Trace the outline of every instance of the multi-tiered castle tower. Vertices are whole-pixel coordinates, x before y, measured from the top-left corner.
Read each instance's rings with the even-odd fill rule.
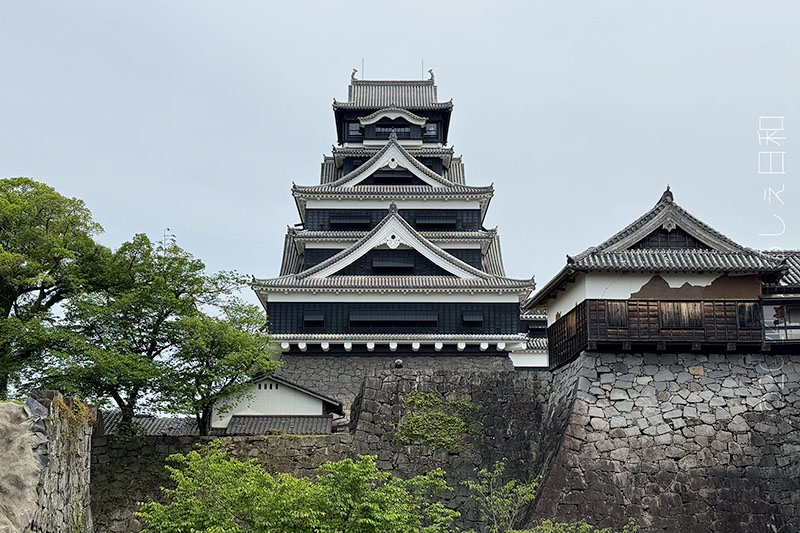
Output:
[[[268,312],[271,334],[286,356],[390,356],[399,358],[417,356],[505,356],[514,353],[519,361],[537,350],[536,342],[527,337],[531,316],[520,316],[520,304],[533,290],[534,281],[506,278],[497,230],[482,227],[494,187],[467,185],[462,161],[447,144],[453,101],[439,102],[434,79],[406,81],[356,80],[354,71],[347,101],[333,103],[338,143],[323,161],[319,185],[292,187],[301,222],[287,230],[280,277],[254,280],[254,289]]]

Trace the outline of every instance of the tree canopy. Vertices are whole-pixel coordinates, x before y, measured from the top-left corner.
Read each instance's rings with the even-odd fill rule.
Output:
[[[28,178],[0,179],[0,397],[5,397],[10,379],[26,366],[36,361],[46,346],[46,332],[43,325],[51,319],[54,307],[73,295],[93,290],[110,282],[105,267],[110,251],[93,240],[103,229],[93,220],[90,212],[80,199],[63,197],[51,187]]]
[[[232,388],[251,377],[246,371],[267,371],[272,368],[266,361],[266,337],[252,335],[254,331],[235,327],[230,321],[214,319],[205,315],[203,309],[210,306],[225,306],[231,291],[241,286],[242,277],[234,273],[206,274],[204,264],[171,241],[155,243],[141,233],[121,246],[110,260],[109,272],[115,283],[99,290],[74,297],[65,304],[65,314],[58,330],[52,351],[57,357],[48,372],[50,383],[58,388],[96,399],[111,398],[122,412],[122,425],[130,426],[135,412],[147,401],[156,409],[170,404],[178,410],[198,406],[202,412],[215,386]],[[256,322],[255,311],[250,310],[249,320]],[[176,399],[163,392],[178,394]],[[260,317],[262,327],[266,318]],[[211,350],[202,354],[204,347]]]
[[[222,411],[232,407],[232,403],[245,394],[251,382],[250,377],[260,373],[271,373],[281,364],[271,359],[268,336],[265,330],[265,314],[257,307],[234,299],[221,305],[222,317],[216,317],[200,314],[183,318],[178,324],[178,336],[177,349],[167,362],[162,391],[167,409],[174,412],[196,415],[200,435],[208,435],[210,428],[212,411],[215,407]]]

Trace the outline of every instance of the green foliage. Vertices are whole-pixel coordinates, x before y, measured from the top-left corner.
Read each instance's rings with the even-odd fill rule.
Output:
[[[467,398],[452,399],[448,400],[435,392],[421,393],[413,390],[407,397],[404,406],[406,412],[401,420],[393,441],[398,444],[420,443],[428,447],[440,450],[457,451],[465,445],[466,437],[475,433],[473,418],[475,407]]]
[[[159,398],[153,396],[167,377],[175,379],[167,364],[185,336],[183,321],[200,316],[202,306],[223,300],[230,289],[242,283],[236,274],[223,273],[207,276],[203,263],[172,242],[153,243],[144,235],[136,235],[131,241],[123,244],[110,259],[109,272],[115,283],[100,290],[71,299],[65,306],[64,325],[58,329],[59,336],[52,352],[57,358],[48,373],[50,386],[100,400],[111,398],[122,412],[122,426],[132,424],[133,415],[143,400],[149,400],[159,407]]]
[[[485,524],[487,531],[491,533],[503,533],[509,530],[520,517],[527,505],[535,499],[539,481],[538,479],[528,483],[521,483],[513,479],[503,484],[503,475],[505,468],[505,459],[495,463],[492,470],[482,469],[475,469],[477,481],[468,480],[463,482],[470,491],[470,499],[476,502],[482,520]]]
[[[514,531],[509,533],[616,533],[610,528],[598,528],[584,521],[567,523],[548,520],[542,520],[532,529]],[[627,523],[619,533],[637,533],[640,529],[634,519],[630,518]]]
[[[402,480],[377,469],[374,457],[368,456],[322,464],[315,479],[299,478],[286,474],[270,474],[253,460],[244,462],[227,456],[216,441],[200,451],[169,457],[182,468],[168,467],[176,489],[163,489],[166,503],[144,502],[138,515],[143,521],[147,532],[189,533],[194,532],[222,533],[258,532],[310,533],[386,533],[444,533],[452,531],[452,520],[459,515],[433,500],[440,491],[449,490],[440,469],[408,480]]]
[[[265,331],[265,317],[259,308],[234,299],[221,305],[225,316],[218,318],[200,314],[181,319],[178,324],[179,332],[176,351],[169,359],[161,389],[167,409],[179,413],[196,414],[201,435],[207,435],[210,430],[212,411],[216,404],[222,413],[243,395],[250,386],[252,376],[261,373],[271,373],[281,364],[271,359],[268,336]]]
[[[0,399],[5,397],[9,379],[40,358],[47,344],[47,325],[55,306],[71,296],[94,290],[109,281],[104,268],[111,251],[95,243],[93,237],[103,229],[92,220],[91,214],[80,199],[63,197],[51,187],[27,178],[0,179]]]

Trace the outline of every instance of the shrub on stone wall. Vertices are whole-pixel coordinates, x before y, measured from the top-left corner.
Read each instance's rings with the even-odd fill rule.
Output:
[[[476,433],[475,423],[473,419],[473,414],[476,408],[468,398],[445,399],[441,394],[434,392],[421,393],[417,391],[413,391],[408,394],[403,406],[405,411],[393,440],[396,444],[420,444],[434,449],[455,452],[467,445],[468,437]]]
[[[516,531],[510,531],[507,533],[616,533],[610,528],[598,528],[584,521],[565,523],[567,522],[555,522],[551,520],[542,520],[532,529]],[[635,533],[639,531],[639,527],[635,523],[634,519],[629,519],[628,523],[618,533]]]

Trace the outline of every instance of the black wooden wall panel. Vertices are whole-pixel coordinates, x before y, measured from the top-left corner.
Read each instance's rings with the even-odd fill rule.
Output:
[[[512,334],[522,332],[519,317],[519,305],[515,303],[367,303],[348,302],[336,303],[274,302],[268,304],[268,313],[271,333],[437,333],[468,334],[473,333]],[[389,310],[395,312],[436,314],[438,318],[437,328],[404,328],[400,326],[393,328],[386,328],[382,331],[362,328],[351,328],[349,320],[350,312],[369,312],[380,313]],[[324,326],[305,328],[304,323],[304,312],[322,313],[325,317]],[[479,327],[466,325],[463,321],[463,311],[478,311],[483,313],[483,323]]]

